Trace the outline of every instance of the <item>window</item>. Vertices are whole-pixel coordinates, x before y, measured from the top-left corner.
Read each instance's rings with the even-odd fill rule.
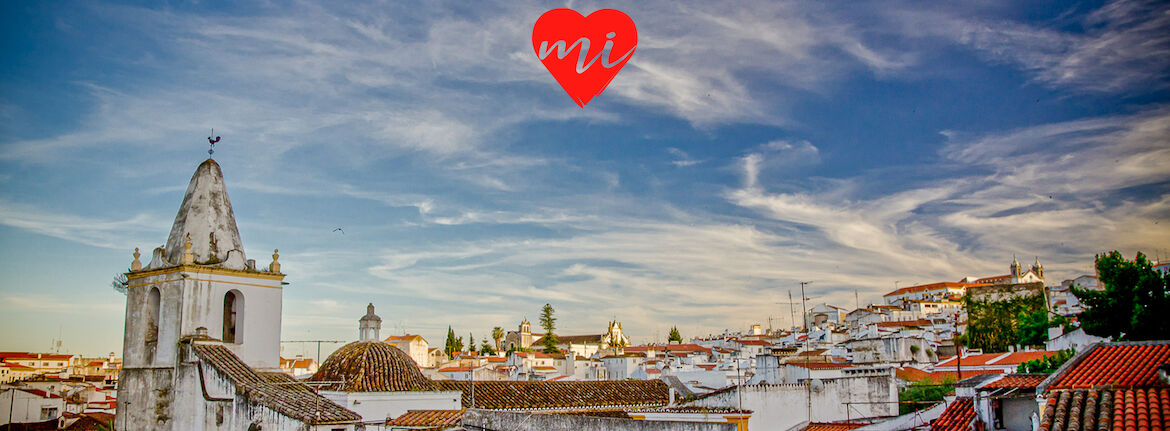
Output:
[[[237,291],[233,290],[226,293],[224,298],[223,315],[223,328],[222,341],[226,343],[240,343],[242,338],[242,333],[241,328],[242,318],[243,296]]]
[[[147,310],[146,335],[145,342],[150,343],[157,342],[159,330],[159,319],[161,295],[158,288],[151,288],[148,294],[147,303]]]
[[[58,409],[55,407],[43,407],[41,410],[41,415],[40,419],[43,421],[48,420],[55,419],[59,416],[57,415]]]

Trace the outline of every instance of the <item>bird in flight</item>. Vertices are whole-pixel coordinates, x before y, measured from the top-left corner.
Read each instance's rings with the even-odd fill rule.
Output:
[[[333,229],[333,232],[340,232],[344,235],[345,234],[344,230],[340,227],[336,227],[338,228]]]

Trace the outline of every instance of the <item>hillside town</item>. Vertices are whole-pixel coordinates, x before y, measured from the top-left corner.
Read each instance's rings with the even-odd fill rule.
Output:
[[[787,304],[793,326],[775,327],[769,322],[684,338],[675,327],[666,343],[632,344],[619,316],[593,334],[556,333],[552,305],[546,305],[536,326],[526,319],[484,341],[447,339],[445,346],[416,334],[388,334],[373,302],[353,313],[355,339],[324,357],[281,357],[281,297],[285,274],[276,249],[266,265],[245,256],[220,165],[210,158],[196,167],[165,245],[144,254],[134,250],[128,271],[123,352],[102,357],[40,352],[0,352],[1,429],[318,430],[484,430],[508,429],[721,430],[995,430],[1164,429],[1170,416],[1170,340],[1119,341],[1086,333],[1083,294],[1107,289],[1095,273],[1066,280],[1049,280],[1039,257],[1027,265],[1012,257],[1005,274],[984,274],[897,288],[883,295],[883,303],[850,307],[811,302],[803,295]],[[1026,311],[1043,317],[1038,338],[1026,343],[979,338],[980,326],[998,322],[987,304],[1027,303]],[[1151,268],[1164,277],[1170,264],[1154,262]],[[933,389],[937,397],[915,398],[909,395]]]

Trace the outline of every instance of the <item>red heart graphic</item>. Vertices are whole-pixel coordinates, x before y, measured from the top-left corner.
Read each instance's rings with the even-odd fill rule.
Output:
[[[632,56],[637,44],[637,31],[633,21],[623,12],[612,9],[601,9],[585,17],[571,9],[562,8],[551,10],[543,14],[535,23],[532,36],[533,47],[539,59],[573,100],[582,108],[594,97],[602,93],[620,70]]]

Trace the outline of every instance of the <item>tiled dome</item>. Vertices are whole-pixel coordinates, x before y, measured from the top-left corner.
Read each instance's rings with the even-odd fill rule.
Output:
[[[321,386],[322,390],[354,392],[434,391],[438,390],[432,381],[423,376],[414,362],[407,354],[396,347],[379,341],[358,341],[343,346],[328,357],[310,381],[344,381],[344,383],[337,383]]]

